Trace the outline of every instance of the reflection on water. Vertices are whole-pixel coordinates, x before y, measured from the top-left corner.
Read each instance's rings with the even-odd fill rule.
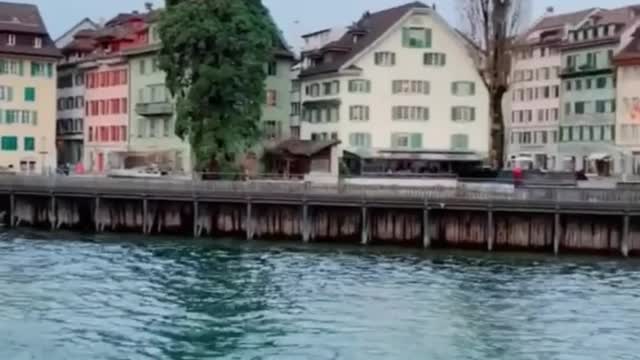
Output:
[[[109,237],[83,239],[67,234],[0,233],[0,359],[447,359],[637,359],[640,352],[640,264],[608,259],[569,259],[460,253],[438,253],[431,255],[403,250],[311,247],[239,242],[195,242],[181,239],[144,241]]]

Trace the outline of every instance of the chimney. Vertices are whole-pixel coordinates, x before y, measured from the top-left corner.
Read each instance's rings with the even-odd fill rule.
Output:
[[[147,11],[147,12],[151,12],[153,9],[153,3],[151,2],[145,2],[144,6]]]
[[[554,7],[552,6],[550,6],[546,8],[546,15],[550,15],[554,14]]]

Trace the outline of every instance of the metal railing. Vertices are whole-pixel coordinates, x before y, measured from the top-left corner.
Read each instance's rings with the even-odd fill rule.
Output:
[[[223,180],[209,181],[181,179],[123,179],[85,176],[21,176],[0,176],[0,192],[66,193],[81,194],[111,194],[127,196],[173,196],[192,197],[220,195],[232,197],[259,197],[279,199],[298,199],[315,197],[336,199],[338,201],[380,200],[399,201],[436,201],[440,200],[481,201],[514,201],[536,203],[616,204],[625,206],[640,205],[640,190],[630,189],[586,189],[553,187],[505,189],[495,188],[470,189],[462,185],[454,188],[444,187],[417,187],[376,185],[320,184],[291,180],[260,180],[238,181]]]

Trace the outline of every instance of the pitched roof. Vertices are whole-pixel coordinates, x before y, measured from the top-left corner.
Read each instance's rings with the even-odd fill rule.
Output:
[[[59,41],[64,38],[68,35],[82,31],[87,30],[85,29],[77,31],[76,30],[85,24],[89,24],[91,26],[95,29],[99,26],[89,18],[87,17],[86,17],[80,21],[71,28],[61,35],[55,40],[58,45],[59,46],[60,46]]]
[[[624,48],[615,56],[614,61],[619,65],[624,65],[624,63],[633,60],[640,60],[640,30],[636,30],[633,35],[632,39],[625,48]]]
[[[589,8],[589,9],[573,12],[554,15],[546,15],[530,28],[521,35],[516,41],[517,44],[522,45],[526,45],[529,36],[535,32],[544,31],[548,31],[562,28],[567,25],[572,26],[576,26],[590,14],[597,9],[595,8]],[[562,40],[560,38],[556,40]]]
[[[329,44],[318,50],[320,52],[335,51],[335,56],[332,62],[323,64],[303,70],[299,76],[303,77],[338,71],[345,64],[380,38],[389,29],[401,19],[409,12],[416,8],[425,9],[430,7],[420,1],[416,1],[407,4],[373,13],[365,13],[361,19],[357,22],[338,40]],[[355,33],[362,35],[355,44],[353,38]]]
[[[0,32],[10,32],[18,34],[38,36],[42,39],[42,46],[39,48],[35,48],[32,41],[25,45],[20,42],[12,46],[5,44],[0,44],[0,53],[7,53],[11,54],[50,57],[59,57],[60,53],[49,35],[38,9],[35,5],[4,2],[0,2]]]
[[[640,5],[632,5],[609,10],[601,9],[589,17],[594,20],[595,26],[605,24],[614,24],[619,26],[616,33],[604,38],[594,38],[584,39],[577,41],[571,41],[565,42],[561,47],[565,49],[571,49],[588,47],[593,46],[605,45],[613,43],[618,43],[621,39],[623,33],[640,20]]]
[[[310,157],[330,147],[340,144],[340,141],[335,140],[327,141],[305,140],[289,139],[281,142],[272,148],[267,150],[270,154],[279,155],[301,156]]]
[[[47,31],[38,9],[35,5],[14,3],[10,2],[0,2],[0,31],[10,31],[20,33],[47,34]]]

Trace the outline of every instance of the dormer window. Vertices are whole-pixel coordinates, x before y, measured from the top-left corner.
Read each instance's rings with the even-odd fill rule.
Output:
[[[40,37],[35,37],[34,40],[34,48],[38,48],[36,49],[42,48],[42,38]]]
[[[609,36],[609,27],[607,26],[603,26],[603,36],[605,37]]]
[[[15,46],[16,42],[16,35],[12,34],[9,34],[8,36],[8,40],[7,45],[10,46]]]

